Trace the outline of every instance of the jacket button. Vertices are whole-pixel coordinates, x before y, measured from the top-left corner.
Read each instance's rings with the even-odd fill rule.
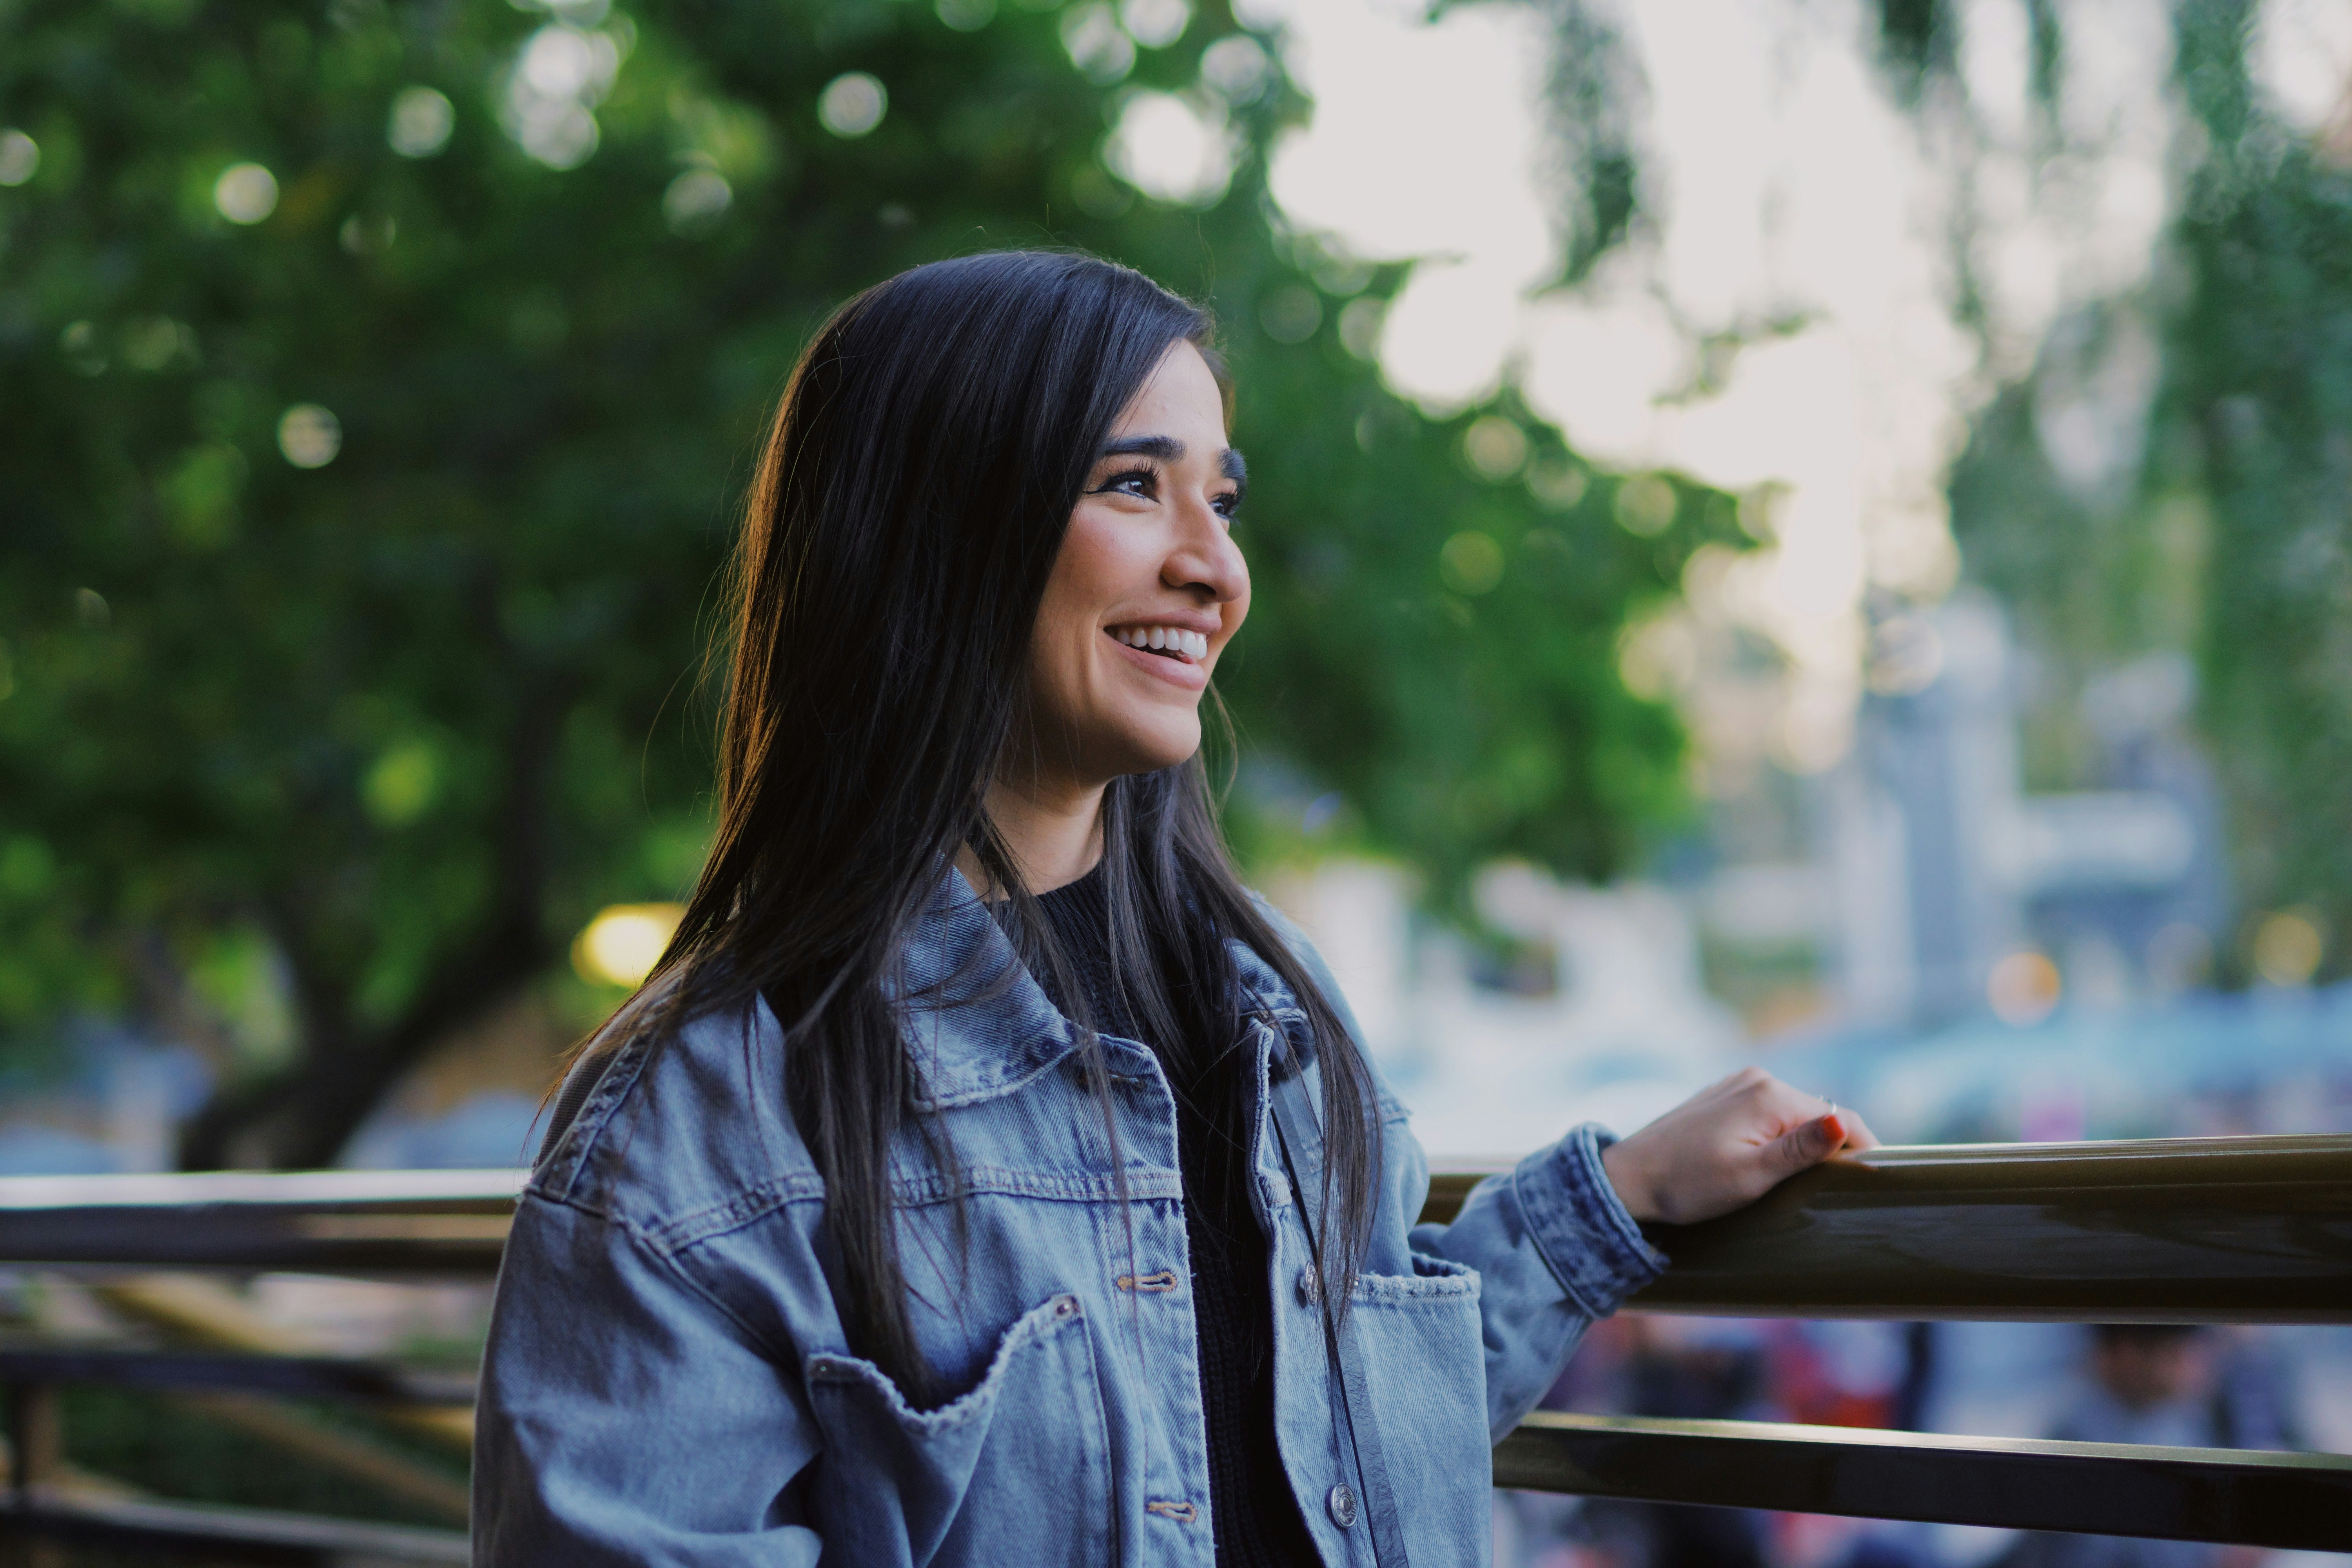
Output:
[[[1321,1286],[1318,1270],[1310,1264],[1302,1268],[1297,1278],[1297,1289],[1300,1302],[1310,1306],[1318,1303],[1321,1299]]]
[[[1357,1496],[1349,1486],[1343,1483],[1332,1488],[1328,1495],[1327,1505],[1331,1519],[1342,1530],[1350,1529],[1358,1518],[1358,1504]]]
[[[1079,1305],[1077,1299],[1073,1295],[1065,1295],[1055,1299],[1053,1304],[1055,1316],[1066,1319],[1077,1311]]]

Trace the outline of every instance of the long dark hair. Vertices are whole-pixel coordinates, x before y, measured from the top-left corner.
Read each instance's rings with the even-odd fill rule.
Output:
[[[1170,348],[1184,341],[1209,351],[1210,318],[1135,271],[1081,255],[1007,251],[920,266],[866,290],[841,308],[807,346],[781,400],[752,486],[738,552],[716,839],[675,939],[639,995],[641,1026],[670,1035],[686,1018],[768,997],[785,1032],[785,1101],[824,1179],[835,1288],[851,1344],[919,1399],[930,1378],[910,1323],[888,1177],[893,1137],[909,1129],[956,1191],[953,1154],[939,1118],[918,1110],[907,1013],[940,999],[908,994],[903,965],[910,933],[966,846],[1015,904],[1022,949],[1061,969],[1048,931],[983,806],[1020,719],[1033,623],[1071,513],[1112,425]],[[1237,879],[1218,829],[1199,756],[1181,766],[1117,780],[1105,796],[1105,873],[1116,964],[1137,1014],[1157,1040],[1213,1054],[1233,1049],[1244,1031],[1227,938],[1239,938],[1281,975],[1304,1006],[1325,1098],[1324,1277],[1346,1288],[1360,1259],[1373,1202],[1380,1127],[1369,1069],[1318,986]],[[1108,1077],[1091,1028],[1079,1042],[1117,1150]]]

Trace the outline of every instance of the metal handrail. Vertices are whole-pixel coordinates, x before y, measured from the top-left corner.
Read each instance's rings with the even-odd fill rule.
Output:
[[[2352,1457],[1955,1436],[1750,1422],[1596,1416],[1538,1412],[1503,1440],[1494,1452],[1496,1486],[1633,1500],[1761,1508],[1787,1511],[2200,1541],[2291,1549],[2341,1551],[2352,1543]]]
[[[153,1268],[282,1269],[358,1275],[488,1276],[495,1273],[526,1170],[247,1173],[0,1178],[0,1263]]]
[[[2352,1318],[2352,1135],[2308,1135],[2063,1144],[1889,1147],[1832,1162],[1792,1179],[1750,1207],[1703,1226],[1651,1227],[1673,1267],[1630,1304],[1633,1310],[1833,1318],[2213,1322],[2343,1321]],[[493,1274],[524,1173],[521,1170],[0,1178],[0,1264],[153,1268],[285,1268],[339,1273]],[[1423,1219],[1449,1219],[1486,1171],[1454,1168],[1434,1175]]]
[[[1648,1227],[1673,1263],[1664,1275],[1628,1303],[1628,1310],[1700,1314],[1912,1320],[2176,1322],[2338,1322],[2352,1321],[2352,1135],[2300,1135],[2023,1145],[1892,1146],[1831,1162],[1791,1179],[1749,1207],[1700,1226]],[[1480,1173],[1437,1176],[1423,1218],[1450,1218]]]

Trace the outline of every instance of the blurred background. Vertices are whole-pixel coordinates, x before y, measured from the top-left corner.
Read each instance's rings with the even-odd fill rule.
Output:
[[[803,340],[847,293],[912,263],[996,246],[1081,246],[1213,305],[1238,385],[1256,609],[1220,681],[1238,726],[1228,825],[1252,875],[1316,932],[1435,1156],[1506,1156],[1593,1119],[1625,1131],[1743,1061],[1861,1109],[1889,1141],[2010,1141],[2352,1129],[2352,5],[2324,0],[0,0],[0,1173],[516,1165],[558,1061],[658,952],[709,831],[715,586],[761,423]],[[1559,1405],[2045,1435],[2105,1408],[2202,1440],[2352,1449],[2352,1345],[2334,1331],[2247,1331],[2150,1345],[2033,1326],[1742,1325],[1648,1319],[1610,1326],[1554,1394]],[[2041,1549],[1998,1533],[1500,1500],[1500,1560],[1534,1564],[1990,1563]],[[268,1277],[235,1292],[261,1331],[341,1348],[464,1347],[479,1296]],[[89,1464],[150,1480],[195,1450],[247,1457],[155,1483],[236,1497],[310,1483],[253,1424],[118,1403],[78,1415]],[[359,1505],[388,1518],[446,1518],[451,1457],[427,1446]],[[7,1310],[54,1328],[121,1310],[62,1280],[17,1279]]]

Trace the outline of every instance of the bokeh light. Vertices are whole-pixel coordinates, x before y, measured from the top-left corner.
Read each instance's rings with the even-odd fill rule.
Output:
[[[997,0],[936,0],[935,11],[942,24],[953,30],[962,32],[973,32],[984,27],[994,18]]]
[[[1273,79],[1272,63],[1264,49],[1249,36],[1236,34],[1216,41],[1202,52],[1200,66],[1202,79],[1233,103],[1245,103],[1256,98]]]
[[[103,374],[109,363],[99,342],[96,323],[86,320],[79,320],[70,322],[60,331],[58,342],[59,351],[69,370],[81,376],[94,376]]]
[[[438,795],[442,771],[438,752],[428,742],[410,741],[390,747],[371,767],[362,783],[361,800],[370,817],[383,828],[400,828],[418,820],[429,810]]]
[[[1193,11],[1189,0],[1120,0],[1118,13],[1123,26],[1138,44],[1147,47],[1162,47],[1176,42],[1189,26]]]
[[[0,186],[13,187],[26,184],[37,170],[40,160],[39,148],[34,138],[18,129],[10,128],[0,132]]]
[[[835,135],[845,138],[862,137],[876,129],[887,112],[887,92],[878,79],[866,72],[849,72],[835,78],[819,95],[818,114],[824,128]]]
[[[447,97],[431,87],[417,85],[404,89],[393,100],[387,129],[387,141],[393,151],[404,157],[417,159],[434,156],[446,148],[455,125],[455,110]]]
[[[2274,986],[2290,987],[2308,984],[2319,966],[2325,952],[2325,939],[2315,912],[2297,909],[2273,913],[2262,919],[2255,929],[2251,952],[2254,968],[2263,981]]]
[[[651,973],[683,916],[683,907],[674,902],[612,905],[596,915],[574,940],[571,956],[575,972],[593,984],[621,986],[636,986]]]
[[[621,40],[607,31],[591,31],[565,23],[552,23],[535,31],[517,55],[500,107],[500,120],[509,135],[534,160],[558,171],[576,168],[594,153],[602,136],[593,110],[614,84],[622,61]]]
[[[673,180],[663,195],[662,206],[665,221],[673,232],[684,234],[707,227],[725,212],[733,200],[732,188],[724,177],[709,169],[690,169]]]
[[[1369,361],[1377,358],[1385,318],[1385,300],[1366,297],[1350,300],[1340,311],[1338,330],[1341,343],[1354,357]]]
[[[1104,160],[1116,174],[1147,195],[1181,205],[1211,205],[1226,191],[1233,171],[1231,135],[1221,106],[1196,103],[1176,94],[1140,90],[1129,97],[1105,148]]]
[[[2056,966],[2044,953],[2022,950],[2004,957],[1992,967],[1987,987],[1987,1002],[1997,1018],[2012,1026],[2026,1026],[2042,1020],[2055,1008],[2063,994],[2062,977]]]
[[[1459,594],[1474,597],[1487,594],[1499,584],[1506,564],[1501,548],[1492,537],[1479,531],[1464,531],[1449,538],[1440,551],[1440,574],[1447,587]]]
[[[1584,468],[1566,457],[1552,457],[1538,460],[1529,466],[1526,474],[1526,482],[1530,492],[1546,508],[1555,510],[1565,510],[1573,508],[1582,500],[1590,486],[1590,475]]]
[[[307,403],[292,405],[284,412],[278,427],[278,442],[282,454],[289,465],[307,469],[321,468],[334,460],[342,444],[342,429],[335,414],[320,405]]]
[[[1655,474],[1642,474],[1627,479],[1618,489],[1612,507],[1617,522],[1628,531],[1641,537],[1655,537],[1673,524],[1678,510],[1678,500],[1672,483]]]
[[[1489,481],[1501,482],[1517,474],[1527,460],[1528,445],[1526,434],[1517,422],[1502,416],[1486,416],[1474,422],[1463,435],[1464,458],[1476,473]]]
[[[1629,625],[1619,642],[1619,679],[1632,694],[1654,701],[1669,700],[1686,690],[1697,670],[1699,654],[1696,637],[1687,615],[1675,609]]]
[[[1090,81],[1102,86],[1123,79],[1135,65],[1136,45],[1108,5],[1097,3],[1075,6],[1064,13],[1059,27],[1062,44],[1076,69]]]
[[[151,374],[163,371],[178,363],[194,363],[199,358],[198,343],[194,330],[168,316],[138,316],[124,323],[120,338],[124,361],[134,369]]]
[[[1266,334],[1279,343],[1291,344],[1302,342],[1313,336],[1322,321],[1322,305],[1315,291],[1303,284],[1291,283],[1271,289],[1260,304],[1260,323]]]
[[[242,163],[228,167],[218,177],[214,187],[214,203],[219,214],[229,221],[242,226],[257,225],[270,216],[278,202],[278,183],[270,170],[257,163]]]

